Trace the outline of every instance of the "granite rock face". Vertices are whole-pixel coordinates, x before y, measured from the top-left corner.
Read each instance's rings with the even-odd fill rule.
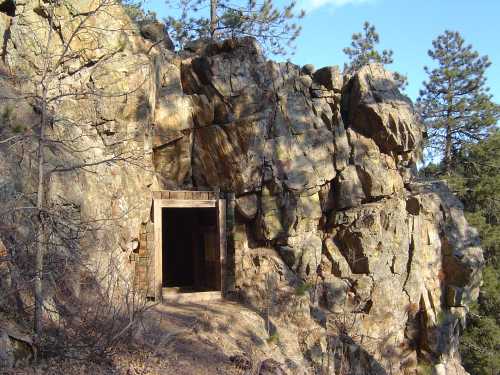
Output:
[[[51,146],[48,161],[60,168],[50,175],[48,199],[50,204],[73,208],[73,214],[88,220],[99,218],[113,223],[91,241],[86,237],[82,246],[91,261],[109,260],[129,278],[142,266],[129,261],[152,226],[150,211],[153,190],[212,189],[235,195],[235,215],[230,252],[233,258],[231,288],[255,309],[264,310],[272,294],[271,316],[303,329],[297,339],[303,355],[316,369],[325,364],[320,360],[336,349],[330,371],[345,363],[351,374],[410,374],[424,360],[447,374],[464,373],[456,350],[468,303],[477,297],[483,260],[477,234],[465,221],[461,205],[443,184],[414,180],[424,130],[417,120],[410,100],[399,92],[392,74],[377,65],[366,66],[351,77],[342,75],[338,67],[306,68],[266,60],[254,39],[246,38],[215,43],[201,41],[176,54],[155,25],[138,30],[117,6],[90,19],[91,24],[113,25],[89,40],[77,39],[74,50],[98,40],[97,48],[85,48],[80,60],[64,62],[50,94],[61,95],[50,110],[68,119],[64,124],[55,120],[48,136],[71,138],[77,153]],[[34,78],[39,74],[26,60],[40,65],[27,24],[40,23],[39,33],[47,32],[42,10],[29,2],[17,4],[16,15],[1,14],[1,29],[4,34],[3,69],[13,75],[29,72]],[[14,199],[37,189],[31,158],[21,157],[23,149],[34,150],[28,135],[26,143],[0,145],[2,173],[1,207],[9,207]],[[32,101],[18,100],[14,113],[34,132],[40,115]],[[73,97],[69,92],[90,86],[127,94]],[[4,76],[1,91],[15,96],[23,87]],[[8,233],[10,247],[29,235],[30,230],[18,230]],[[91,7],[92,1],[78,1],[79,7]],[[2,111],[12,103],[1,100]],[[52,49],[62,48],[56,37]],[[32,23],[19,22],[20,14]],[[4,123],[3,134],[10,134]]]

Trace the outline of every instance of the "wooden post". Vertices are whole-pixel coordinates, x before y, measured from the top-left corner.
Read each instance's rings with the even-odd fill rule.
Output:
[[[219,241],[220,263],[220,280],[221,294],[223,295],[225,291],[226,287],[226,279],[225,281],[226,273],[226,203],[225,199],[220,199],[219,197],[217,206],[218,208],[218,231]]]
[[[234,239],[235,217],[235,193],[226,193],[226,262],[226,281],[225,290],[226,292],[235,290],[235,272],[236,268],[235,259],[235,246]]]
[[[154,200],[154,247],[155,251],[154,258],[154,277],[155,299],[157,301],[161,301],[162,295],[163,277],[162,273],[163,271],[162,248],[162,235],[163,231],[162,214],[162,208],[159,200]]]

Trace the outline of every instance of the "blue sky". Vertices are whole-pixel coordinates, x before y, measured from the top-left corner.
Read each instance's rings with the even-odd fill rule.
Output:
[[[498,30],[500,21],[500,0],[300,0],[299,6],[306,10],[307,15],[301,22],[303,30],[298,40],[295,56],[290,59],[299,66],[308,63],[314,64],[317,68],[329,65],[343,65],[346,59],[342,49],[350,44],[352,32],[361,31],[365,20],[375,25],[380,35],[380,49],[388,48],[394,51],[394,63],[388,67],[408,76],[410,82],[406,92],[412,99],[416,98],[426,76],[423,70],[424,65],[433,66],[433,61],[427,56],[427,50],[432,47],[431,41],[446,29],[460,31],[466,42],[471,44],[482,55],[488,55],[493,63],[488,72],[488,84],[496,101],[500,103],[500,34]],[[145,5],[161,17],[165,16],[168,10],[163,0],[148,0]],[[276,0],[277,4],[284,0]]]

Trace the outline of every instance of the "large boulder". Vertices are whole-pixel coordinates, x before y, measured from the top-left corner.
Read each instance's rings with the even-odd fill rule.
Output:
[[[338,66],[334,66],[332,67],[326,67],[316,70],[313,75],[313,80],[317,83],[323,86],[328,90],[336,92],[341,92],[343,85],[343,77]]]
[[[25,328],[21,327],[12,320],[0,315],[0,369],[10,369],[18,367],[24,367],[29,365],[35,360],[35,351],[36,349],[30,336]]]
[[[146,39],[152,41],[156,45],[162,45],[167,49],[173,51],[175,47],[167,32],[166,27],[163,23],[156,21],[145,21],[140,23],[140,32],[142,36]]]
[[[353,77],[346,89],[345,106],[349,126],[365,136],[374,140],[383,152],[401,154],[417,151],[423,136],[423,128],[416,116],[409,98],[399,92],[398,83],[393,74],[385,70],[382,65],[373,64],[362,67]]]

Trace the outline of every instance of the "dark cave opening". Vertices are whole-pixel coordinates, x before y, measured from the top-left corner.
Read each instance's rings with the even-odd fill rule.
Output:
[[[7,0],[0,3],[0,12],[5,14],[11,17],[13,17],[15,16],[16,8],[15,1],[13,0]]]
[[[221,269],[219,243],[217,224],[217,210],[213,208],[162,208],[162,221],[163,233],[162,246],[163,262],[162,267],[164,288],[175,288],[179,292],[221,291]]]

